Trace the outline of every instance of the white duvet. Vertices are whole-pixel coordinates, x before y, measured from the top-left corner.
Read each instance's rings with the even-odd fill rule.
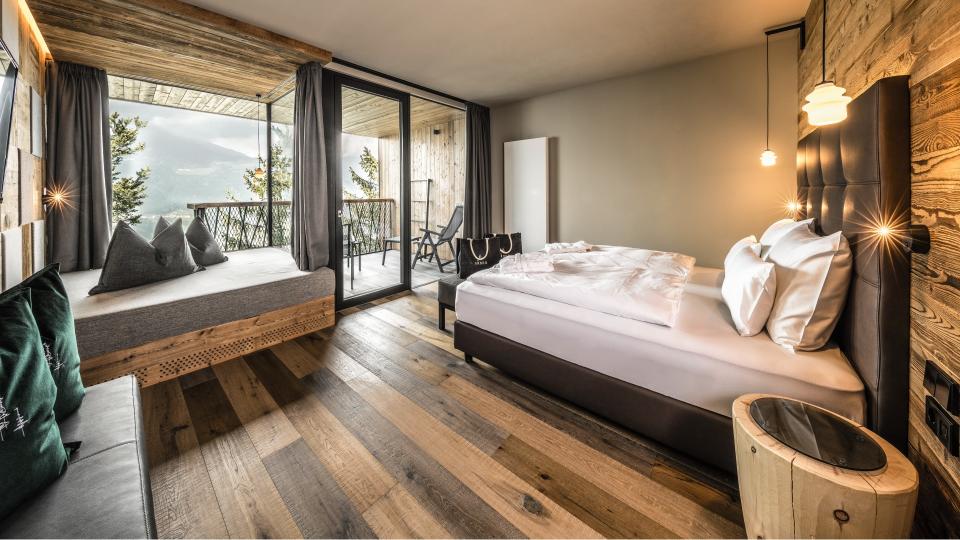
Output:
[[[511,290],[618,316],[661,325],[670,326],[674,324],[686,282],[694,266],[695,258],[682,254],[612,246],[596,246],[591,252],[550,255],[554,268],[554,272],[503,272],[499,265],[473,275],[468,279],[477,284]]]

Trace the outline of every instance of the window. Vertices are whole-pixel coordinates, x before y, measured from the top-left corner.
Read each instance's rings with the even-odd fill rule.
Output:
[[[151,238],[159,217],[171,219],[183,218],[185,228],[194,217],[201,218],[227,252],[270,245],[267,220],[268,180],[255,174],[257,166],[267,169],[267,137],[266,106],[262,106],[258,123],[256,102],[144,82],[111,77],[110,115],[114,220],[127,220],[145,237]],[[289,188],[292,175],[292,120],[289,125],[276,125],[272,133],[275,170],[274,180],[281,188],[273,198],[289,201]],[[289,236],[289,215],[288,211],[278,216],[274,229],[282,244]]]

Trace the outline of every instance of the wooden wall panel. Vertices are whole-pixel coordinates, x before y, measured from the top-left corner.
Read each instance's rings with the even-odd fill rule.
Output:
[[[42,204],[41,200],[43,163],[42,159],[31,154],[30,126],[31,116],[30,108],[31,89],[36,90],[42,99],[44,95],[43,85],[45,60],[25,18],[19,16],[19,69],[12,122],[7,164],[5,174],[3,201],[0,205],[0,230],[14,228],[38,219],[42,219]]]
[[[908,74],[911,78],[912,221],[930,226],[933,247],[928,255],[913,255],[911,308],[910,453],[921,474],[921,487],[914,532],[915,536],[960,537],[960,458],[948,455],[923,422],[924,392],[922,381],[924,362],[930,359],[960,381],[960,31],[960,2],[953,0],[831,0],[828,5],[827,38],[827,77],[848,90],[846,94],[856,97],[878,79],[886,76]],[[822,2],[812,0],[805,19],[810,32],[807,48],[800,55],[798,81],[801,101],[820,80]],[[812,130],[801,112],[798,124],[800,138]]]
[[[411,180],[432,179],[429,228],[438,231],[449,219],[456,205],[463,204],[465,184],[465,112],[455,110],[458,114],[452,119],[439,123],[418,123],[416,117],[412,118],[414,126],[411,131]],[[381,197],[397,197],[399,193],[400,171],[399,156],[395,154],[399,148],[396,135],[380,138],[381,186]],[[414,204],[412,210],[413,234],[415,237],[424,217],[421,205]],[[412,199],[423,199],[423,184],[417,184],[413,188]],[[440,252],[445,261],[454,255],[446,247]],[[394,231],[399,231],[399,216],[394,217]]]

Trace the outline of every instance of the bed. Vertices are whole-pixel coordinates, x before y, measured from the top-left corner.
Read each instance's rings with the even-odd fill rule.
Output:
[[[750,392],[778,393],[819,404],[870,427],[903,451],[906,447],[909,349],[909,256],[898,242],[871,242],[879,217],[886,223],[909,223],[910,193],[909,144],[909,95],[906,77],[891,77],[880,80],[850,104],[846,122],[816,129],[798,144],[798,196],[803,208],[798,217],[814,217],[819,234],[843,231],[852,248],[854,267],[845,310],[827,348],[807,353],[794,353],[778,347],[764,334],[750,338],[738,336],[719,297],[720,271],[697,267],[685,289],[675,324],[670,328],[589,310],[518,292],[466,282],[458,287],[454,344],[466,357],[478,359],[608,419],[730,472],[736,471],[730,410],[734,398]]]

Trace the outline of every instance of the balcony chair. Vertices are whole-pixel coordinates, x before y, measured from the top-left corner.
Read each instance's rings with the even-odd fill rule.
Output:
[[[439,271],[444,273],[443,267],[453,262],[459,273],[459,266],[453,244],[453,240],[463,221],[463,205],[457,205],[446,226],[439,232],[424,228],[420,229],[422,236],[419,242],[416,255],[413,259],[412,268],[415,268],[417,261],[425,259],[432,263],[435,258]],[[454,254],[453,260],[442,262],[438,249],[446,243]]]

